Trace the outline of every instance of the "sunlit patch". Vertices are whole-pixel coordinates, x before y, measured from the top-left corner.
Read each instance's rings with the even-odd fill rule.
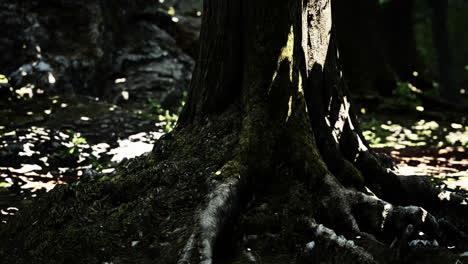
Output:
[[[124,83],[128,80],[125,78],[117,78],[119,79],[115,79],[114,83],[116,84],[123,83]]]
[[[427,217],[428,213],[424,208],[421,208],[422,212],[422,218],[421,216],[422,223],[424,223]],[[425,234],[423,232],[419,232],[420,237],[421,236]]]
[[[62,132],[60,132],[57,134],[61,137],[59,138],[66,139],[70,138],[70,136]]]
[[[27,98],[33,98],[34,93],[33,92],[34,87],[35,89],[35,85],[31,84],[28,84],[25,86],[15,90],[16,94],[18,94],[21,98],[27,96],[29,97]]]
[[[414,92],[419,94],[422,93],[422,90],[421,90],[412,84],[411,83],[407,83],[409,89]]]
[[[442,180],[447,187],[451,189],[457,189],[459,188],[468,190],[468,159],[463,158],[464,147],[446,147],[442,149],[425,150],[428,155],[419,156],[415,156],[413,149],[403,150],[397,153],[392,151],[389,154],[399,162],[398,167],[398,175],[404,175],[413,176],[417,175],[422,176],[430,176],[435,179]]]
[[[30,150],[32,149],[30,148],[35,146],[31,143],[27,143],[23,144],[23,151],[18,153],[20,157],[21,156],[26,156],[31,157],[32,155],[37,153],[36,151]]]
[[[443,201],[444,200],[450,201],[450,192],[446,191],[443,191],[438,194],[438,198]]]
[[[106,143],[101,143],[94,145],[90,148],[92,148],[92,155],[96,157],[100,157],[101,154],[107,152],[110,147],[110,145]]]
[[[464,127],[460,124],[456,123],[452,123],[451,126],[451,127],[455,129],[460,129]]]
[[[12,182],[8,181],[10,182],[0,182],[0,188],[8,188],[12,186],[13,185]],[[4,174],[4,176],[2,173],[2,177],[6,177],[8,175]],[[10,179],[5,179],[8,180]]]
[[[46,161],[48,161],[48,157],[41,157],[43,158],[39,158],[39,161],[44,162],[42,163],[46,166],[49,166],[50,164]]]
[[[7,84],[9,82],[7,77],[4,75],[0,74],[0,84]]]
[[[169,15],[174,16],[176,12],[177,11],[173,8],[175,7],[170,7],[167,12]]]
[[[372,147],[376,148],[391,147],[399,149],[411,146],[424,146],[428,144],[437,145],[437,147],[441,147],[447,144],[452,145],[460,144],[462,146],[468,146],[468,128],[465,128],[461,125],[455,124],[450,127],[452,131],[448,131],[447,127],[439,128],[439,124],[437,122],[433,121],[428,122],[424,120],[420,120],[410,127],[405,127],[399,124],[390,124],[392,125],[382,124],[374,119],[369,122],[363,124],[364,131],[363,134]],[[445,142],[434,142],[435,140],[445,138]],[[446,135],[441,135],[444,131]]]
[[[174,16],[170,19],[175,23],[179,22],[179,18],[178,18]]]
[[[129,98],[130,96],[128,91],[122,91],[121,94],[123,99],[125,100],[129,100]]]
[[[129,140],[120,140],[119,143],[119,147],[110,151],[109,154],[112,154],[113,156],[111,160],[115,162],[119,162],[126,158],[128,159],[136,157],[151,151],[153,147],[153,144],[151,144],[140,142],[132,142]]]
[[[52,73],[50,71],[48,74],[48,81],[50,84],[54,84],[56,83],[56,79]]]
[[[310,250],[314,249],[315,245],[315,243],[316,242],[312,241],[306,244],[306,250]]]
[[[288,113],[286,119],[287,122],[292,113],[292,96],[289,97],[288,106]]]
[[[383,230],[385,225],[386,220],[389,214],[389,213],[393,206],[391,204],[387,203],[384,206],[382,213],[382,217],[381,230]]]
[[[20,174],[24,174],[28,172],[39,170],[42,170],[42,167],[36,164],[22,164],[22,167],[19,169],[10,168],[9,170],[12,172]]]
[[[422,112],[424,111],[424,107],[422,106],[416,106],[416,110]]]
[[[451,132],[445,137],[447,142],[448,142],[454,145],[457,143],[458,143],[463,146],[468,146],[468,131],[454,131],[456,132]]]
[[[344,127],[348,120],[350,120],[349,114],[350,104],[347,97],[345,96],[344,95],[343,100],[343,101],[340,106],[340,111],[339,109],[338,117],[333,127],[333,131],[332,131],[334,139],[338,143],[344,128]],[[352,131],[353,129],[352,124],[350,122],[351,126]]]
[[[101,172],[104,174],[109,174],[114,172],[115,170],[115,168],[106,168],[108,169],[103,169]]]
[[[57,184],[62,183],[62,184],[65,182],[55,181],[44,182],[36,181],[30,181],[28,180],[22,187],[21,185],[21,189],[28,189],[32,192],[36,192],[38,190],[43,189],[47,191],[49,191],[53,189]],[[24,177],[20,177],[20,178],[24,180]]]
[[[420,74],[416,71],[414,71],[413,74],[414,77],[416,77]]]
[[[289,63],[289,78],[292,83],[293,77],[293,67],[294,41],[294,30],[292,26],[291,25],[287,41],[284,47],[282,47],[280,54],[278,58],[276,70],[274,72],[272,78],[272,84],[273,84],[276,78],[281,65],[286,59]],[[272,86],[270,86],[268,92],[269,93],[270,93]]]

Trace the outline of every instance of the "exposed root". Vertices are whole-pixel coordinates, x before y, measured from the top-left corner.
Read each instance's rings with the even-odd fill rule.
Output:
[[[320,224],[319,225],[312,223],[311,224],[310,228],[313,229],[314,235],[314,240],[306,244],[302,252],[300,252],[297,263],[322,263],[324,260],[327,263],[377,263],[371,255],[364,248],[357,246],[353,240],[347,240],[343,235],[338,236],[334,231]],[[328,254],[324,254],[325,251]]]
[[[331,174],[324,177],[324,184],[320,188],[320,197],[324,197],[321,201],[321,207],[318,220],[325,223],[330,223],[334,230],[350,236],[363,236],[375,242],[382,241],[389,245],[395,253],[393,258],[399,258],[401,251],[412,246],[419,246],[423,245],[432,247],[447,246],[454,244],[466,243],[468,240],[468,235],[445,219],[435,217],[422,207],[414,206],[395,206],[376,197],[356,191],[344,188]],[[332,236],[332,241],[337,237]]]
[[[216,172],[213,177],[209,177],[210,179],[208,184],[213,187],[211,192],[207,196],[207,203],[198,212],[195,218],[196,226],[194,231],[188,240],[180,255],[180,257],[177,263],[180,264],[197,263],[204,264],[211,264],[213,260],[214,249],[219,235],[228,219],[233,216],[237,208],[236,207],[239,203],[241,187],[241,174],[242,169],[236,173],[233,169],[237,163],[230,161],[221,170]]]

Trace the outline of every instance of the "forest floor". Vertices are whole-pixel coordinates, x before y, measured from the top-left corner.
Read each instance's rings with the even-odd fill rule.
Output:
[[[111,173],[116,165],[123,160],[138,156],[150,151],[154,142],[174,125],[176,118],[167,111],[162,110],[156,102],[142,102],[142,109],[119,107],[93,98],[77,96],[72,98],[55,97],[4,103],[0,103],[0,113],[2,120],[0,127],[0,218],[2,222],[15,213],[22,204],[28,203],[37,196],[52,189],[58,184],[65,184],[74,182],[82,178]]]
[[[151,151],[153,143],[165,133],[171,130],[177,119],[177,114],[164,109],[155,101],[141,102],[141,108],[118,106],[100,101],[96,98],[82,97],[65,98],[61,97],[42,97],[34,100],[0,103],[0,114],[3,118],[0,128],[0,220],[3,224],[18,211],[22,204],[26,204],[39,195],[50,190],[58,184],[68,184],[87,177],[98,177],[112,172],[119,162]],[[393,157],[401,175],[427,175],[449,188],[468,190],[468,127],[464,115],[452,115],[450,119],[440,118],[443,113],[428,115],[420,111],[397,113],[385,110],[367,109],[364,105],[361,109],[361,121],[364,134],[372,147]]]
[[[402,175],[425,175],[430,177],[449,188],[468,190],[468,127],[466,117],[463,113],[454,112],[449,110],[445,112],[428,110],[420,107],[399,106],[396,110],[394,106],[384,104],[379,107],[369,110],[361,106],[361,126],[364,135],[371,146],[378,151],[390,155],[398,166],[398,173]]]

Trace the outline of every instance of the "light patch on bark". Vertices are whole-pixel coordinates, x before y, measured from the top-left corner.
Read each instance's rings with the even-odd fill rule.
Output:
[[[286,119],[287,122],[292,113],[292,96],[289,96],[288,107],[288,113]]]
[[[323,67],[325,63],[328,51],[329,44],[331,35],[332,23],[331,6],[330,1],[317,1],[312,6],[308,8],[307,18],[307,22],[304,27],[308,28],[308,48],[309,60],[307,63],[310,71],[314,65],[314,64],[318,64]]]
[[[349,101],[348,101],[346,96],[343,97],[343,102],[340,106],[340,109],[338,113],[338,117],[336,122],[335,123],[332,131],[334,139],[338,143],[342,133],[345,125],[348,120],[350,121],[351,120],[349,115],[350,105]]]
[[[382,212],[382,217],[381,230],[383,230],[385,225],[386,220],[389,214],[393,207],[392,205],[387,203],[387,204],[384,205],[384,208]]]
[[[427,218],[428,213],[425,209],[421,208],[422,212],[422,222],[424,223],[426,220],[426,216]]]
[[[311,250],[315,247],[315,243],[316,242],[312,241],[306,244],[306,250]]]
[[[292,83],[293,77],[293,64],[294,42],[294,30],[292,26],[291,25],[287,41],[285,45],[281,50],[277,63],[277,66],[272,78],[272,85],[275,81],[280,67],[283,62],[283,61],[287,60],[289,63],[289,79]],[[270,93],[272,86],[270,85],[268,93]]]

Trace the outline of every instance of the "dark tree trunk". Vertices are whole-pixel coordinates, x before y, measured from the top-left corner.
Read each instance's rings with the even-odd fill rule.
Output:
[[[466,199],[454,193],[444,193],[449,201],[439,199],[441,191],[420,178],[400,178],[390,170],[385,158],[371,151],[360,132],[342,76],[335,41],[331,2],[326,0],[295,1],[265,0],[205,0],[199,59],[194,75],[187,104],[176,130],[160,140],[149,155],[124,164],[111,179],[60,188],[27,210],[0,233],[10,243],[0,248],[0,256],[24,260],[69,259],[79,255],[69,249],[79,250],[81,259],[89,262],[148,263],[395,263],[415,260],[422,256],[429,256],[435,261],[453,261],[458,257],[450,251],[433,248],[409,247],[408,242],[424,231],[433,247],[436,239],[441,246],[456,244],[458,251],[466,245],[465,222],[456,226],[429,213],[426,209],[448,208],[464,210],[457,213],[466,216]],[[27,245],[26,250],[18,250],[22,240]],[[32,222],[34,226],[23,231],[24,226]],[[45,232],[44,238],[36,234],[41,231]],[[42,214],[37,223],[32,220]]]
[[[350,89],[355,93],[363,92],[368,93],[378,93],[384,96],[390,96],[399,80],[413,80],[413,72],[421,72],[421,63],[416,50],[416,43],[414,35],[413,24],[414,0],[396,0],[388,1],[383,5],[376,0],[361,0],[355,1],[335,0],[334,19],[336,26],[338,45],[342,64],[345,72],[345,79],[349,80]]]
[[[444,99],[450,100],[454,100],[458,99],[459,92],[458,92],[455,81],[451,50],[450,45],[448,25],[448,0],[428,0],[432,10],[432,25],[433,39],[437,56],[440,83],[442,88],[441,94]]]
[[[399,77],[399,72],[393,67],[391,58],[389,55],[389,46],[386,45],[388,39],[391,38],[394,28],[385,28],[385,15],[377,0],[361,0],[357,1],[335,0],[334,19],[336,27],[338,44],[341,59],[345,73],[345,79],[349,80],[350,89],[356,93],[361,92],[371,93],[390,94],[394,87]],[[392,23],[395,23],[395,19],[392,19]],[[397,60],[402,58],[398,56]]]
[[[391,0],[388,4],[382,11],[383,14],[381,19],[382,23],[382,27],[381,34],[383,35],[388,57],[393,68],[400,78],[404,80],[410,80],[414,71],[418,72],[422,70],[420,61],[416,47],[413,16],[415,11],[414,4],[415,6],[414,0]]]

